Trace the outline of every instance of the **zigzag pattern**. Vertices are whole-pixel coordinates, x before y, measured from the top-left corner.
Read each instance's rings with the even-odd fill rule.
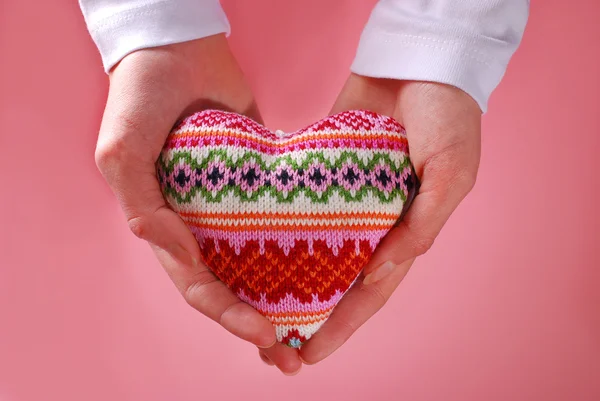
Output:
[[[263,160],[259,153],[247,151],[240,158],[229,155],[227,149],[210,150],[201,160],[194,158],[191,151],[179,151],[173,154],[172,159],[167,163],[159,159],[158,168],[159,180],[166,191],[181,203],[190,202],[199,192],[207,201],[220,202],[225,194],[231,192],[245,201],[254,201],[265,195],[276,197],[279,202],[292,202],[301,191],[314,202],[326,203],[333,192],[337,191],[349,202],[362,200],[366,193],[372,192],[383,202],[390,202],[399,195],[405,201],[407,192],[407,182],[411,177],[410,161],[405,157],[399,164],[392,160],[388,154],[381,152],[373,152],[369,161],[365,163],[355,152],[347,151],[342,152],[332,161],[326,158],[323,152],[307,152],[302,161],[295,160],[289,155],[275,157],[270,164]]]

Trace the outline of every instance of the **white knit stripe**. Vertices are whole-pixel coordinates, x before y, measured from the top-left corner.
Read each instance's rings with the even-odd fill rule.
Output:
[[[327,319],[319,322],[306,324],[291,324],[275,325],[277,339],[281,342],[283,338],[287,336],[290,331],[296,330],[303,336],[308,340],[323,324]]]
[[[389,203],[384,203],[371,192],[366,193],[360,201],[349,202],[337,192],[333,192],[326,203],[316,203],[302,192],[298,193],[292,202],[280,202],[275,197],[265,194],[256,201],[244,201],[232,192],[228,192],[219,202],[209,202],[199,193],[188,203],[179,203],[169,194],[167,199],[174,209],[181,212],[193,213],[199,210],[208,213],[218,213],[229,212],[238,213],[242,212],[249,213],[264,213],[268,214],[281,213],[290,215],[310,212],[316,215],[347,212],[368,213],[375,211],[389,215],[395,214],[399,215],[402,209],[403,203],[399,196]]]

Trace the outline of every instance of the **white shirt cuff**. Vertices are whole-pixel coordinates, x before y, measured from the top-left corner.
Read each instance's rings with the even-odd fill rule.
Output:
[[[89,31],[101,55],[105,71],[107,72],[124,57],[134,51],[141,49],[188,41],[221,33],[230,34],[230,26],[226,16],[218,0],[79,0]]]
[[[351,70],[357,74],[372,77],[437,82],[452,85],[465,91],[476,101],[483,112],[487,110],[488,99],[504,75],[508,63],[519,44],[527,21],[529,1],[525,0],[381,0],[376,6],[363,32]]]

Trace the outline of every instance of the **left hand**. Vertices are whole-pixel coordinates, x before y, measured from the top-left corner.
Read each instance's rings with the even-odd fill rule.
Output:
[[[409,143],[411,159],[421,183],[420,190],[402,221],[386,235],[363,272],[365,278],[350,289],[321,328],[300,350],[300,357],[306,364],[314,364],[326,358],[344,343],[354,332],[383,306],[403,279],[416,258],[429,250],[440,231],[454,210],[474,186],[480,158],[481,111],[475,101],[460,89],[447,85],[435,83],[369,78],[352,74],[346,83],[333,109],[332,114],[351,109],[366,109],[393,117],[405,127]]]

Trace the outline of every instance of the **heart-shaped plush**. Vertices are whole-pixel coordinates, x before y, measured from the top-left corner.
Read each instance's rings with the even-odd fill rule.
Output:
[[[204,262],[240,299],[250,304],[274,324],[279,342],[298,348],[313,335],[329,317],[333,309],[358,276],[380,241],[399,220],[404,207],[416,190],[416,177],[408,156],[408,145],[403,127],[392,118],[367,111],[348,111],[331,116],[293,133],[273,132],[245,116],[217,110],[206,110],[190,116],[177,125],[168,138],[157,164],[158,178],[166,200],[187,224],[199,243]]]

